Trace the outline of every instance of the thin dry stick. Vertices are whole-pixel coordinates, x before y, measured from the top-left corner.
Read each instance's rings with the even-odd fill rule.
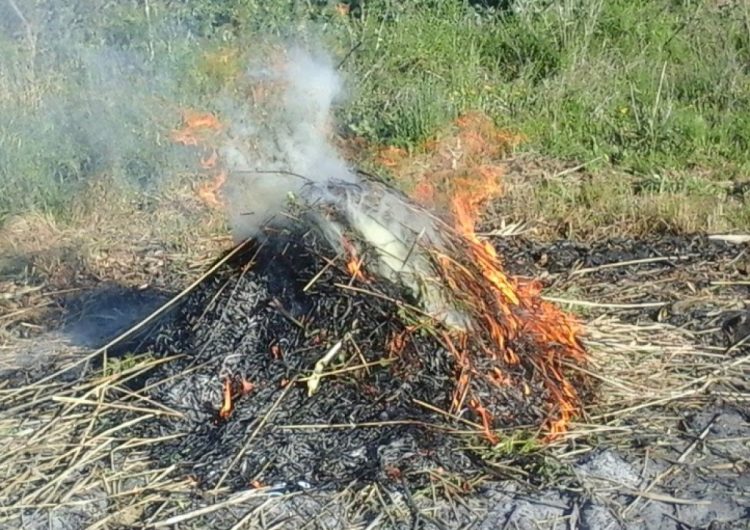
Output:
[[[577,269],[570,273],[570,277],[583,275],[601,270],[623,267],[634,265],[671,261],[684,260],[698,255],[696,254],[690,254],[682,256],[670,256],[649,258],[609,263],[594,267]]]
[[[326,262],[323,268],[317,273],[313,277],[303,288],[303,292],[307,292],[317,281],[328,269],[335,265],[335,261],[341,257],[341,254],[338,254],[334,260],[329,259],[324,257],[322,257]]]
[[[552,179],[556,179],[564,176],[578,171],[592,164],[597,161],[602,159],[603,157],[599,156],[588,161],[567,169],[561,171],[550,177]]]
[[[456,421],[461,422],[467,425],[475,428],[481,431],[485,428],[483,426],[460,417],[449,412],[441,409],[435,406],[422,401],[421,400],[413,399],[412,401],[419,406],[420,406],[431,411],[436,412],[452,420]]]
[[[441,425],[433,424],[418,420],[384,420],[386,421],[372,422],[324,424],[285,424],[276,426],[277,429],[294,430],[315,430],[338,429],[344,429],[351,430],[361,428],[380,428],[388,426],[407,425],[419,426],[424,428],[437,430],[454,434],[476,434],[477,430],[463,430],[455,429]]]
[[[55,302],[51,301],[46,301],[33,306],[20,309],[6,314],[0,315],[0,320],[8,319],[19,316],[23,314],[49,306]]]
[[[153,360],[143,366],[136,366],[122,373],[124,374],[108,376],[90,382],[83,385],[68,387],[68,390],[56,395],[52,393],[49,395],[33,399],[26,398],[25,402],[20,405],[8,409],[3,412],[10,417],[14,416],[18,417],[18,413],[25,409],[35,407],[46,401],[52,401],[68,395],[84,392],[78,399],[84,399],[93,392],[100,392],[105,388],[109,388],[109,383],[118,379],[121,384],[136,376],[150,367],[169,361],[179,356],[173,357]],[[43,426],[34,434],[34,438],[38,440],[44,433],[52,428],[63,418],[67,418],[75,408],[77,404],[70,404],[50,421]],[[11,455],[5,454],[2,459],[6,459]],[[128,377],[124,378],[122,376],[129,373],[131,373]],[[52,388],[60,388],[60,386],[56,386]],[[25,390],[21,387],[20,391]]]
[[[398,307],[411,310],[423,316],[432,317],[428,313],[412,305],[384,294],[360,288],[339,283],[335,283],[334,286],[345,290],[349,290],[358,293],[367,295],[393,303]]]
[[[245,527],[254,516],[268,505],[273,499],[269,497],[265,502],[258,506],[252,509],[241,519],[234,525],[232,526],[230,530],[240,530]]]
[[[267,488],[261,489],[249,490],[241,493],[223,502],[204,507],[187,513],[179,515],[151,524],[146,528],[162,528],[177,525],[191,519],[212,513],[221,509],[245,502],[253,498],[267,496],[265,492]]]
[[[121,401],[125,399],[125,397],[130,397],[137,401],[142,401],[162,410],[162,414],[166,413],[166,414],[178,417],[184,416],[183,414],[167,406],[139,393],[130,390],[120,385],[112,386],[112,390],[126,395],[116,401]],[[150,409],[149,412],[153,412]]]
[[[104,402],[105,392],[100,390],[97,400],[93,404],[95,407],[90,420],[83,434],[77,444],[74,455],[69,460],[74,463],[86,446],[86,443],[90,436],[96,422],[102,409],[102,406]],[[49,501],[57,492],[60,482],[47,496]]]
[[[628,304],[608,303],[600,303],[581,300],[566,299],[547,296],[542,296],[541,298],[549,302],[587,307],[615,309],[637,309],[661,307],[667,305],[667,302],[652,302]]]
[[[686,499],[674,497],[673,496],[649,492],[624,488],[625,491],[629,494],[641,498],[647,499],[646,503],[650,500],[654,500],[665,503],[687,505],[711,505],[713,501],[706,500]]]
[[[702,393],[711,386],[712,381],[706,381],[701,387],[676,394],[670,394],[669,396],[612,412],[608,412],[589,418],[593,421],[600,420],[610,417],[622,416],[635,411],[660,405],[673,401],[697,395]],[[694,381],[689,385],[691,386],[696,382]]]
[[[103,409],[109,409],[122,410],[132,412],[137,412],[159,416],[183,417],[185,415],[177,412],[156,410],[133,406],[125,404],[107,403],[103,403],[99,405],[94,401],[83,399],[79,399],[71,397],[61,397],[53,396],[53,401],[64,403],[68,403],[86,406],[99,406]]]
[[[123,510],[111,513],[98,521],[88,526],[86,530],[97,530],[101,528],[111,528],[110,523],[112,519],[115,519],[121,516]],[[141,506],[146,506],[161,498],[161,497],[154,495],[143,499],[139,499],[139,501],[124,508],[125,511],[131,512]]]
[[[750,332],[730,346],[725,352],[725,355],[730,355],[740,348],[742,346],[750,341]]]
[[[27,40],[33,54],[35,54],[36,50],[36,40],[34,34],[33,28],[29,21],[20,9],[15,1],[16,0],[6,0],[13,11],[23,24],[26,35]]]
[[[99,434],[87,441],[87,445],[99,441],[99,445],[93,447],[76,462],[72,462],[57,476],[42,488],[34,491],[25,497],[22,502],[29,502],[44,493],[51,487],[55,488],[70,475],[87,464],[101,457],[98,453],[102,452],[113,440],[108,436],[120,430],[126,429],[146,419],[151,419],[151,415],[144,415],[119,424]],[[75,450],[69,453],[75,453]]]
[[[319,380],[323,378],[361,370],[366,370],[372,367],[378,366],[383,367],[387,366],[393,363],[393,360],[384,359],[382,360],[374,361],[333,370],[329,371],[325,371],[306,377],[302,377],[297,380],[300,382],[307,382],[315,378]]]

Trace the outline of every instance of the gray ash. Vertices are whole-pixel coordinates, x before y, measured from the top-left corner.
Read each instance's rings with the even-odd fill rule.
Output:
[[[202,486],[242,488],[252,484],[338,486],[354,481],[367,482],[397,476],[418,483],[427,480],[426,470],[437,467],[467,475],[476,470],[470,454],[458,449],[467,442],[467,436],[449,435],[453,431],[475,431],[474,440],[481,438],[481,430],[428,409],[449,410],[457,376],[455,357],[430,333],[411,333],[405,322],[406,300],[402,288],[385,280],[356,282],[314,232],[294,232],[276,236],[252,248],[222,268],[186,299],[175,316],[152,333],[144,346],[158,355],[181,355],[159,367],[138,383],[151,399],[182,414],[182,418],[162,417],[143,424],[139,436],[183,435],[174,441],[160,444],[152,456],[161,464],[177,464],[183,473],[195,477]],[[519,387],[491,388],[479,378],[472,382],[472,389],[506,428],[540,424],[549,413],[544,404],[549,397],[541,379],[533,376],[531,367],[520,364],[509,375],[527,380],[536,389],[528,396]],[[305,382],[293,382],[310,373],[315,364],[340,340],[342,350],[325,370],[342,369],[341,374],[323,378],[316,393],[309,397]],[[219,418],[224,380],[230,380],[236,400],[229,418]],[[406,337],[401,351],[388,352],[388,345]],[[466,420],[477,423],[481,420],[470,409],[461,412]],[[252,390],[244,396],[239,392],[243,380],[252,384]],[[524,343],[515,349],[523,353]]]

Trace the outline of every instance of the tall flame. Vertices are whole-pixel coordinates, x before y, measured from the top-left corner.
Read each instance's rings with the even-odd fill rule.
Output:
[[[477,235],[476,227],[483,204],[502,195],[502,168],[499,162],[522,138],[496,129],[491,121],[479,114],[467,114],[455,122],[457,132],[445,139],[434,140],[423,146],[423,159],[417,162],[398,149],[386,148],[380,154],[380,162],[404,176],[414,198],[425,205],[447,209],[468,253],[467,263],[462,264],[444,254],[436,257],[446,283],[470,305],[474,314],[491,338],[490,345],[484,348],[487,356],[513,366],[521,362],[520,354],[512,349],[512,343],[520,339],[533,340],[536,352],[533,359],[525,358],[541,373],[550,398],[547,425],[547,439],[553,439],[565,432],[571,420],[580,409],[578,392],[565,375],[563,368],[565,360],[584,362],[586,357],[580,338],[581,328],[574,318],[540,297],[542,287],[538,282],[509,276],[504,271],[502,261],[494,247]],[[483,424],[486,437],[491,441],[497,441],[491,429],[493,417],[477,396],[471,396],[470,387],[472,377],[485,377],[495,385],[508,385],[510,380],[497,365],[487,373],[478,373],[467,348],[468,337],[466,332],[458,332],[444,338],[457,361],[458,369],[453,405],[455,411],[462,407],[466,399]],[[416,174],[411,173],[414,167],[429,168]],[[478,283],[474,271],[478,271],[485,281]],[[483,284],[491,286],[489,293]],[[525,384],[525,394],[531,390]]]

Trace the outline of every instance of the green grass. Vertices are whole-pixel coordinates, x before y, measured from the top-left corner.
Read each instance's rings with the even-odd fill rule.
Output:
[[[370,43],[359,57],[358,75],[374,69],[360,90],[370,96],[357,101],[346,115],[353,128],[378,139],[408,146],[430,135],[438,125],[465,108],[481,108],[500,123],[524,131],[535,148],[554,156],[583,160],[599,158],[635,171],[700,166],[748,168],[750,140],[750,74],[749,7],[716,9],[703,2],[605,1],[557,1],[545,9],[480,16],[456,2],[443,2],[437,10],[403,10],[382,32],[379,47]],[[365,38],[379,30],[379,21],[370,19],[363,30]]]
[[[686,197],[698,205],[704,196],[717,203],[732,202],[719,226],[748,230],[747,195],[729,196],[727,184],[747,178],[750,160],[750,7],[744,2],[717,3],[682,0],[583,0],[494,2],[505,7],[481,8],[459,0],[351,2],[350,15],[341,15],[331,2],[262,2],[258,0],[183,3],[151,0],[148,11],[143,4],[95,1],[54,8],[55,16],[43,20],[39,12],[27,12],[33,43],[14,13],[4,12],[0,35],[0,218],[38,208],[64,217],[71,198],[91,179],[105,173],[121,184],[125,194],[157,186],[179,167],[180,158],[164,138],[177,117],[170,107],[210,105],[218,92],[227,88],[232,71],[206,66],[206,53],[220,49],[236,50],[238,64],[257,53],[268,40],[286,38],[322,43],[337,59],[348,57],[341,68],[350,92],[337,114],[343,129],[376,144],[415,148],[463,111],[482,110],[500,125],[522,132],[529,139],[525,147],[551,158],[590,163],[592,172],[612,169],[635,176],[626,182],[598,181],[597,189],[578,187],[537,191],[538,208],[554,209],[561,200],[596,212],[591,222],[612,222],[633,198],[663,197],[655,215],[669,225],[675,213],[671,201]],[[119,84],[108,86],[106,72],[111,70]],[[710,212],[693,223],[705,229]]]

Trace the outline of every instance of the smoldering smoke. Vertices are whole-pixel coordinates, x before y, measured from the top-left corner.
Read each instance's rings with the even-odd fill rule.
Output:
[[[286,52],[281,65],[252,65],[247,73],[248,81],[259,89],[260,95],[237,106],[235,101],[226,101],[224,113],[230,121],[227,140],[219,152],[230,174],[225,191],[229,220],[235,239],[239,241],[258,235],[262,226],[282,210],[290,194],[299,195],[305,184],[316,183],[323,185],[328,181],[357,182],[357,176],[338,155],[327,137],[333,105],[341,95],[342,83],[328,58],[322,55],[315,55],[300,48],[294,48]],[[281,88],[281,94],[267,93]]]
[[[301,205],[312,225],[318,228],[337,252],[344,252],[345,232],[352,232],[378,253],[377,273],[408,288],[429,313],[450,325],[465,328],[469,320],[449,304],[449,298],[423,248],[439,248],[443,246],[439,220],[414,204],[390,187],[363,178],[342,159],[331,142],[332,111],[342,94],[343,85],[329,57],[292,47],[276,64],[254,65],[248,70],[248,80],[257,87],[256,98],[224,111],[230,120],[226,141],[219,152],[229,173],[224,195],[229,220],[236,242],[263,235],[264,226],[284,222],[284,210],[291,202]]]

